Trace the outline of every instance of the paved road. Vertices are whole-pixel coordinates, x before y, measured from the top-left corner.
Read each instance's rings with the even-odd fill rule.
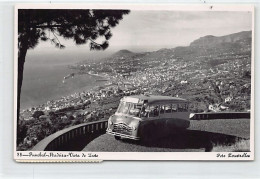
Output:
[[[119,141],[115,140],[113,136],[106,134],[102,135],[98,137],[94,140],[89,143],[82,151],[90,151],[117,152],[198,152],[211,151],[214,145],[218,144],[229,145],[235,142],[240,139],[249,139],[250,135],[250,119],[219,119],[217,120],[191,121],[191,126],[186,132],[180,133],[155,140],[149,143],[136,142],[131,140],[124,139]]]

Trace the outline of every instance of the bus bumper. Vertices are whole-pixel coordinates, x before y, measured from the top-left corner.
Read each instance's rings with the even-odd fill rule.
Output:
[[[125,134],[114,132],[112,130],[108,129],[106,131],[107,135],[108,134],[121,137],[124,138],[126,138],[136,140],[140,140],[140,137],[133,136]]]

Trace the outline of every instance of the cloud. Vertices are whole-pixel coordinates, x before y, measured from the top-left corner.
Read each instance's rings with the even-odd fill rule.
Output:
[[[112,29],[113,36],[110,40],[110,46],[108,50],[119,50],[123,48],[134,49],[141,47],[148,47],[154,50],[160,48],[166,48],[178,46],[189,45],[189,43],[198,38],[203,36],[210,35],[220,36],[246,30],[252,30],[252,24],[251,13],[245,12],[208,11],[207,12],[193,11],[159,11],[155,10],[145,11],[136,10],[130,12],[130,14],[124,16],[123,20],[120,21],[119,25]],[[53,50],[52,44],[42,43],[36,50],[40,47],[44,47]],[[63,41],[67,47],[74,47],[75,45],[73,41]],[[86,51],[89,45],[84,45]]]

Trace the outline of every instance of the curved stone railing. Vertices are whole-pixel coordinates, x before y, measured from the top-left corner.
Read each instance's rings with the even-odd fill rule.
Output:
[[[103,121],[98,121],[76,125],[59,131],[47,137],[34,146],[35,147],[31,150],[34,151],[56,151],[66,144],[70,143],[71,142],[77,138],[86,136],[90,136],[93,134],[101,134],[105,133],[107,126],[107,120],[101,120]],[[223,112],[219,113],[194,113],[194,115],[189,119],[194,120],[200,120],[219,119],[233,119],[246,118],[250,119],[250,113],[248,112],[234,112],[232,113]],[[90,141],[92,140],[96,137],[95,135],[91,137]]]
[[[218,119],[234,119],[245,118],[250,119],[250,112],[221,112],[217,113],[194,113],[194,116],[193,116],[189,119],[194,120],[201,120]]]
[[[87,123],[85,123],[73,126],[59,131],[47,137],[38,143],[33,147],[32,151],[54,151],[58,149],[62,146],[79,137],[86,136],[97,133],[105,133],[107,126],[107,120],[101,120],[103,121],[98,121]]]

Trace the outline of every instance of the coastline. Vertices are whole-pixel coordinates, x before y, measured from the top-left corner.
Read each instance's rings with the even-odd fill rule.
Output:
[[[87,74],[91,76],[103,78],[103,79],[100,80],[104,80],[109,81],[108,76],[99,74],[93,74],[89,72]],[[96,80],[97,80],[97,79],[96,78]]]
[[[111,85],[111,81],[108,78],[108,76],[106,76],[98,74],[90,74],[86,73],[88,74],[80,74],[82,75],[77,74],[74,78],[71,78],[67,80],[71,83],[70,87],[73,86],[71,90],[60,93],[59,88],[64,89],[70,89],[66,87],[67,81],[66,84],[63,84],[62,83],[62,79],[60,80],[60,84],[57,84],[56,89],[53,89],[53,91],[57,91],[57,93],[53,95],[54,94],[50,95],[52,97],[47,97],[43,99],[33,99],[33,102],[29,99],[34,97],[30,97],[28,100],[24,100],[23,104],[21,104],[21,110],[24,110],[43,105],[47,103],[47,101],[53,101],[61,99],[59,98],[70,96],[76,93],[86,92],[90,92],[92,93],[96,91],[101,88],[104,88],[110,85]],[[92,80],[89,80],[89,81],[85,79],[86,75]],[[73,85],[74,83],[81,84],[77,87]],[[31,103],[30,105],[27,101],[28,101],[32,102]],[[103,78],[100,80],[96,79],[98,78]],[[79,86],[83,84],[86,84],[83,86]]]

